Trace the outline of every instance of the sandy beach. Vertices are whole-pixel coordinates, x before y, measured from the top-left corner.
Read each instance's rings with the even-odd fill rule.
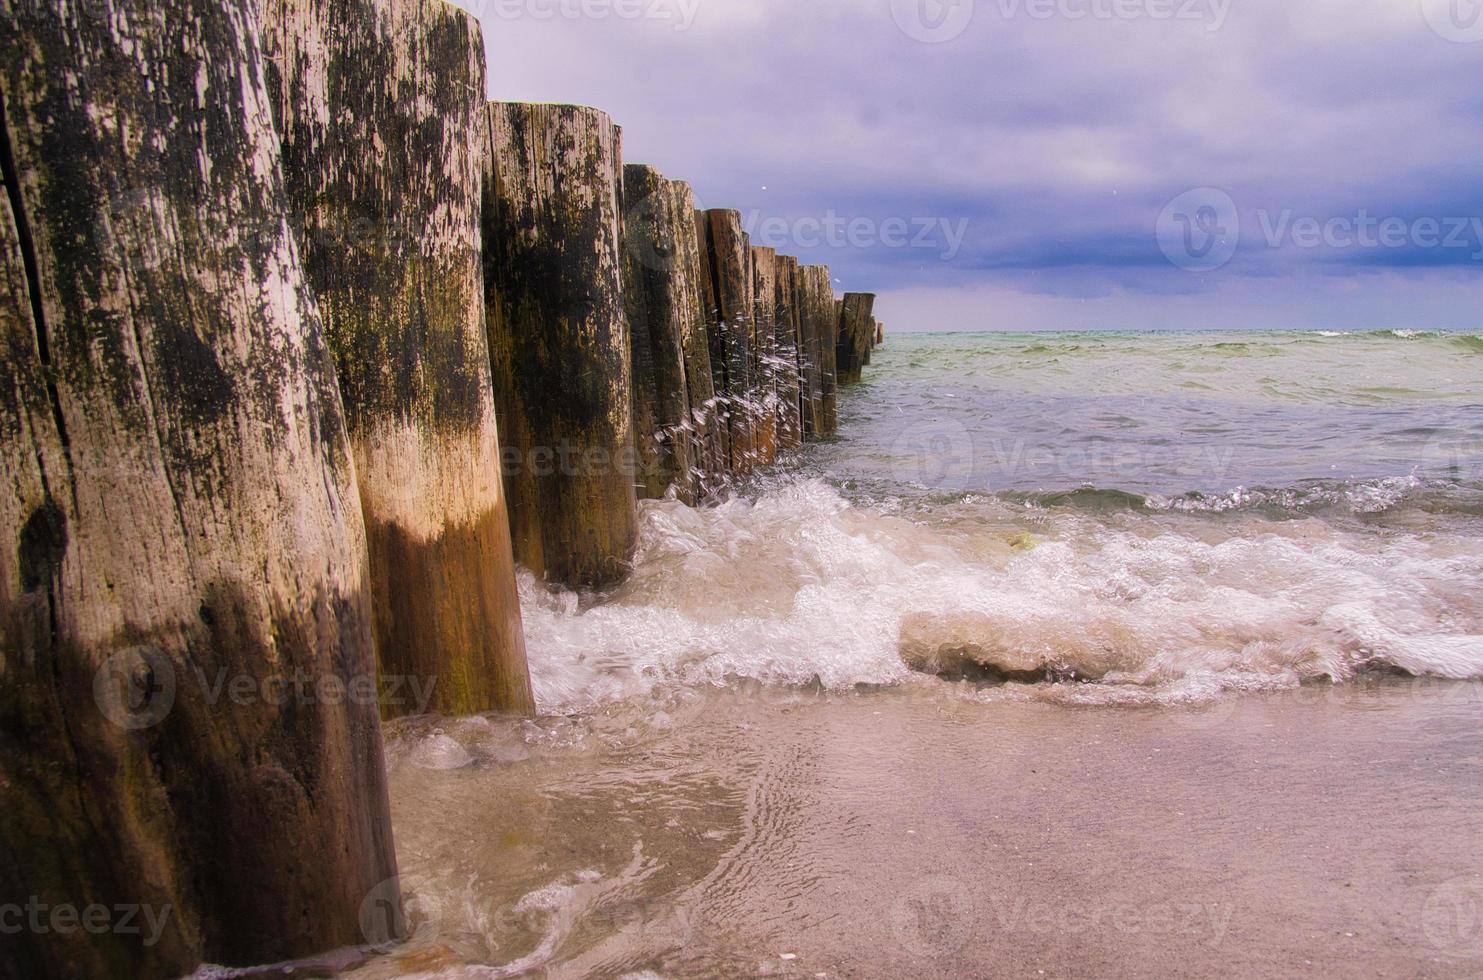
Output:
[[[1472,976],[1483,963],[1483,834],[1476,819],[1483,790],[1483,685],[1390,678],[1227,699],[1199,709],[1073,708],[1030,701],[984,701],[971,688],[939,685],[851,695],[681,692],[672,702],[506,727],[466,721],[439,733],[405,730],[393,744],[392,795],[400,855],[419,930],[411,943],[357,974],[366,978],[427,970],[450,976],[499,976],[540,969],[549,977],[748,974],[790,976]]]

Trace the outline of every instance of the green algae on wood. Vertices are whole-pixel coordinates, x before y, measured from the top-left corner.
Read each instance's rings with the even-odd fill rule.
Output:
[[[395,872],[376,692],[365,532],[333,361],[284,209],[279,152],[253,11],[244,0],[119,0],[69,5],[0,0],[0,157],[7,192],[0,206],[0,401],[0,529],[10,559],[0,563],[0,895],[78,909],[128,907],[160,928],[20,932],[6,937],[0,977],[181,976],[206,961],[235,966],[291,959],[395,935],[401,929],[397,894],[377,887]],[[380,894],[383,934],[366,936],[360,916],[366,897]]]
[[[621,140],[608,115],[587,107],[498,103],[487,105],[488,145],[484,158],[483,246],[486,316],[516,558],[540,577],[572,587],[599,587],[620,581],[630,570],[637,537],[630,336],[622,287],[621,194]]]
[[[693,193],[686,182],[666,180],[654,167],[635,163],[624,167],[625,294],[632,339],[634,438],[639,467],[636,484],[641,497],[658,499],[673,489],[682,501],[695,503],[724,471],[710,355],[703,308],[702,268],[694,219]]]
[[[499,442],[484,320],[479,228],[484,124],[484,48],[477,21],[441,0],[260,0],[270,83],[282,138],[286,191],[297,218],[302,256],[322,311],[337,364],[368,534],[378,656],[388,690],[417,684],[432,694],[425,705],[389,698],[382,708],[387,717],[424,709],[457,716],[492,710],[533,712],[506,507],[498,472]]]

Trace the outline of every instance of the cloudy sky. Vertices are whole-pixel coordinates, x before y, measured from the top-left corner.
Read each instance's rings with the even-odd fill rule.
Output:
[[[876,291],[879,315],[894,329],[1265,328],[1479,328],[1483,312],[1483,0],[461,0],[484,23],[492,98],[591,104],[606,109],[623,128],[625,161],[650,163],[693,184],[703,206],[742,210],[755,241],[831,267],[838,288]]]

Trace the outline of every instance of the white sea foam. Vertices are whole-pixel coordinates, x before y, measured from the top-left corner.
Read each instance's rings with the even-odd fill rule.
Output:
[[[556,712],[649,693],[660,685],[721,685],[743,677],[773,685],[820,684],[828,689],[911,680],[902,652],[960,651],[993,666],[1093,680],[1108,700],[1153,691],[1177,701],[1218,693],[1222,687],[1288,685],[1314,677],[1345,681],[1363,668],[1380,666],[1447,678],[1483,678],[1483,557],[1473,537],[1445,532],[1396,536],[1348,523],[1291,515],[1279,521],[1240,509],[1243,499],[1232,496],[1228,515],[1048,510],[979,495],[928,507],[853,505],[821,480],[796,480],[758,496],[698,510],[663,501],[643,505],[641,549],[633,581],[600,602],[548,591],[528,577],[521,583],[532,674],[541,707]],[[1393,504],[1405,487],[1373,487],[1374,507]]]

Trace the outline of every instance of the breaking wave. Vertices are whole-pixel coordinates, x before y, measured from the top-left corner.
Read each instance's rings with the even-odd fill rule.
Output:
[[[1106,701],[1171,698],[1324,679],[1340,682],[1374,669],[1457,679],[1483,677],[1483,550],[1477,549],[1478,522],[1455,514],[1483,514],[1478,492],[1403,480],[1160,500],[1096,490],[1040,495],[956,495],[934,500],[852,501],[824,480],[795,477],[702,510],[668,502],[643,504],[640,554],[632,581],[601,597],[549,590],[528,576],[521,582],[533,679],[543,709],[557,713],[650,693],[665,685],[809,685],[837,691],[864,684],[943,683],[930,673],[987,685],[1011,682],[1104,691]],[[1386,522],[1409,528],[1430,521],[1426,534],[1397,534]]]

